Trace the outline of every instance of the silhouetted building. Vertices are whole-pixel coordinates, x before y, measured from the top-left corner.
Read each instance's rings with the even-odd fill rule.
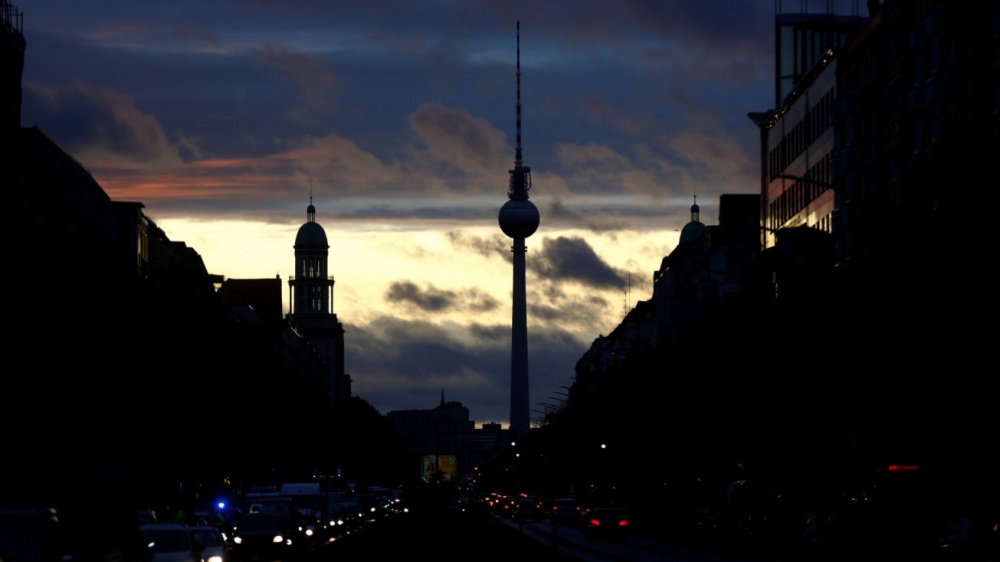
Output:
[[[696,203],[691,207],[691,219],[682,230],[678,245],[669,255],[663,258],[660,268],[653,275],[653,292],[652,303],[656,329],[652,338],[656,347],[678,348],[701,336],[703,332],[717,329],[714,312],[735,300],[758,294],[760,283],[753,270],[753,263],[759,251],[758,222],[759,196],[752,194],[725,194],[720,197],[719,225],[707,226],[700,221],[700,209]]]
[[[295,275],[289,277],[289,283],[291,313],[287,316],[289,323],[296,331],[312,343],[327,362],[329,370],[327,385],[329,389],[331,403],[343,406],[351,394],[351,379],[344,371],[344,329],[333,310],[334,288],[334,276],[329,274],[328,265],[329,245],[325,231],[315,219],[316,211],[311,199],[307,211],[307,221],[300,227],[295,240]]]
[[[983,3],[973,6],[944,2],[913,3],[891,0],[883,3],[869,2],[869,18],[834,16],[830,14],[780,14],[776,15],[778,62],[776,73],[776,109],[749,115],[761,128],[761,223],[765,228],[764,247],[774,246],[778,229],[805,225],[832,233],[836,244],[837,268],[850,269],[864,263],[865,276],[878,269],[880,275],[907,269],[933,243],[947,241],[964,216],[958,198],[966,192],[952,186],[975,184],[975,162],[986,162],[997,152],[1000,99],[996,53],[987,46],[998,41],[998,4]],[[788,52],[799,54],[807,43],[816,55],[794,63],[795,72],[787,72]]]
[[[281,326],[284,320],[281,298],[282,286],[280,276],[274,278],[256,279],[225,279],[219,288],[219,292],[223,305],[231,307],[240,306],[250,306],[261,321],[272,326]]]
[[[858,30],[863,20],[858,14],[840,15],[828,11],[821,13],[781,13],[780,4],[776,19],[776,61],[775,84],[776,109],[748,115],[761,129],[761,204],[760,223],[763,248],[775,245],[777,229],[806,225],[832,233],[835,214],[845,203],[843,192],[835,187],[831,176],[834,139],[831,112],[836,96],[836,60],[833,49],[843,46]]]
[[[809,11],[806,2],[801,2],[797,11],[792,8],[786,9],[780,0],[776,4],[775,31],[776,55],[775,78],[775,103],[777,107],[793,93],[808,74],[812,73],[816,64],[826,57],[828,50],[845,45],[856,32],[863,19],[857,12],[857,1],[852,4],[849,13],[834,9],[834,2],[827,2],[824,11]],[[789,6],[795,6],[794,2],[788,2]]]
[[[425,410],[397,410],[388,412],[386,416],[396,427],[403,445],[404,453],[413,463],[414,470],[421,468],[421,460],[426,457],[457,456],[459,473],[469,471],[474,464],[476,443],[474,438],[475,422],[469,418],[469,410],[459,402],[453,401],[445,402],[443,389],[440,403],[436,408]]]
[[[971,478],[990,473],[980,452],[989,410],[969,368],[953,365],[956,357],[968,358],[979,351],[970,343],[979,337],[964,317],[980,303],[981,292],[968,290],[968,267],[978,261],[981,221],[970,218],[970,186],[982,184],[984,171],[999,153],[1000,73],[996,47],[1000,38],[1000,3],[868,1],[869,12],[843,42],[836,27],[836,41],[821,42],[817,61],[803,72],[776,71],[777,108],[749,115],[761,128],[761,223],[766,233],[759,267],[774,276],[776,302],[784,301],[773,320],[786,325],[767,354],[835,371],[839,389],[829,400],[857,402],[849,417],[828,409],[830,447],[860,465],[874,466],[903,459],[930,463],[940,489],[966,487],[966,497],[981,502],[986,479]],[[853,373],[857,366],[882,363],[898,373],[932,364],[953,364],[947,382],[936,377],[900,382],[885,371],[862,377]],[[779,58],[785,49],[783,19],[777,16]],[[960,414],[944,415],[938,404],[959,403]],[[796,325],[806,317],[813,326],[803,330]],[[815,347],[817,341],[831,341],[832,348]]]

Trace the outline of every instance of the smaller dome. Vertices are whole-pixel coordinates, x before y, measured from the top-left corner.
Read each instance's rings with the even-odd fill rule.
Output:
[[[692,221],[685,225],[681,232],[679,244],[683,244],[695,241],[703,235],[706,229],[706,226],[700,222]]]
[[[307,208],[307,215],[315,215],[316,210],[314,206],[311,202]]]
[[[503,205],[499,213],[498,220],[502,231],[510,238],[528,238],[536,231],[540,221],[540,216],[536,206],[527,199],[512,199]]]
[[[321,225],[315,222],[306,222],[299,229],[296,237],[294,246],[295,248],[306,247],[310,247],[327,249],[329,247],[325,231]]]

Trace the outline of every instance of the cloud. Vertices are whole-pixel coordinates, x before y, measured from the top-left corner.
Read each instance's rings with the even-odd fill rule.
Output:
[[[147,38],[152,34],[156,34],[157,30],[154,24],[135,20],[129,21],[119,21],[97,27],[91,32],[87,34],[88,38],[98,43],[116,43],[136,41],[143,38]]]
[[[173,28],[174,35],[183,42],[197,46],[207,46],[218,50],[223,47],[222,43],[218,36],[212,32],[204,29],[187,26],[176,25]]]
[[[101,167],[108,166],[134,168],[156,168],[181,164],[179,148],[170,141],[156,117],[139,109],[132,96],[76,80],[67,88],[48,87],[38,82],[27,82],[24,87],[28,93],[37,97],[47,112],[46,123],[55,123],[55,136],[68,152],[87,166]]]
[[[336,106],[335,94],[339,81],[337,76],[325,62],[302,51],[274,45],[265,45],[257,54],[260,60],[276,70],[289,76],[302,91],[304,98],[312,110],[321,109],[330,109]]]
[[[393,282],[387,291],[385,297],[388,302],[409,304],[425,311],[438,312],[454,308],[454,302],[457,296],[453,291],[439,290],[429,285],[426,290],[421,290],[417,285],[411,282]]]
[[[469,234],[460,230],[450,230],[445,233],[448,240],[457,250],[470,250],[484,257],[490,258],[496,255],[502,256],[505,261],[512,262],[512,255],[510,249],[510,242],[508,238],[502,234],[498,234],[488,237],[481,237]]]
[[[545,218],[546,224],[559,225],[580,228],[596,233],[608,233],[628,229],[627,222],[620,217],[598,211],[588,212],[577,211],[566,204],[561,197],[553,197],[548,200],[541,213]]]
[[[465,310],[476,312],[489,312],[499,307],[499,302],[490,295],[476,288],[467,289],[462,291],[457,291],[439,289],[429,284],[424,288],[420,288],[414,283],[408,281],[392,282],[385,296],[387,302],[394,304],[400,304],[428,312],[460,311]]]
[[[758,178],[759,163],[746,154],[739,142],[730,135],[721,132],[713,134],[702,132],[689,131],[664,137],[663,142],[675,156],[688,164],[696,166],[704,173],[714,178],[718,183],[730,186],[742,186],[746,188],[737,191],[748,191],[754,188]]]
[[[638,115],[629,115],[610,104],[604,96],[593,93],[588,93],[578,101],[580,109],[589,120],[596,123],[609,123],[615,130],[634,135],[645,133],[651,125],[650,121]]]
[[[561,143],[556,146],[556,154],[561,165],[568,168],[585,165],[596,164],[617,170],[624,170],[629,168],[631,164],[628,158],[610,147],[593,143],[582,145],[570,143]]]
[[[561,143],[556,146],[556,154],[560,164],[566,170],[574,192],[585,194],[594,193],[606,194],[618,192],[625,192],[649,196],[654,198],[662,196],[664,180],[664,167],[660,162],[646,158],[637,163],[621,152],[609,146],[595,143],[584,145],[572,143]]]
[[[470,409],[470,416],[477,421],[507,421],[509,412],[510,368],[510,327],[506,324],[487,324],[447,325],[418,320],[408,320],[386,315],[377,317],[363,326],[345,324],[345,368],[354,377],[353,392],[383,412],[406,409],[428,409],[438,405],[443,387],[447,399],[461,402]],[[529,333],[531,351],[529,355],[529,395],[536,403],[554,390],[572,381],[574,365],[590,344],[557,326],[546,330]]]
[[[569,326],[585,326],[592,329],[596,324],[595,319],[602,319],[607,317],[610,304],[606,299],[596,295],[584,296],[575,295],[571,297],[567,296],[557,302],[549,302],[539,298],[530,298],[528,305],[528,314],[532,324],[539,323],[548,326],[554,325]]]
[[[534,273],[540,277],[555,282],[574,282],[586,286],[603,289],[622,289],[625,285],[625,275],[608,264],[598,256],[591,246],[582,238],[561,236],[554,238],[544,238],[541,251],[530,262]]]
[[[499,170],[506,171],[513,151],[506,142],[506,135],[483,118],[474,117],[463,108],[447,108],[438,104],[424,103],[409,118],[410,127],[419,138],[426,145],[431,156],[436,160],[464,170],[487,174],[494,178]]]

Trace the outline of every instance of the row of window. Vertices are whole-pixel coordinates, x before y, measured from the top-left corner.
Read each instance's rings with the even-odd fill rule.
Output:
[[[831,167],[832,155],[828,153],[809,169],[802,179],[795,182],[778,197],[768,203],[767,227],[771,229],[780,228],[805,208],[830,186],[832,178]]]
[[[784,170],[816,140],[820,135],[830,127],[830,114],[834,100],[834,90],[831,89],[815,104],[808,110],[804,118],[795,125],[769,153],[769,166],[770,176],[772,180]]]

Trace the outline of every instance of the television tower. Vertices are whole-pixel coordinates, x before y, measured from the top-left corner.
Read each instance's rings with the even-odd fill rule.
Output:
[[[523,165],[521,142],[520,61],[519,20],[517,26],[517,64],[516,145],[514,170],[509,170],[508,202],[500,209],[498,220],[501,230],[513,240],[512,250],[513,258],[513,296],[512,319],[510,428],[512,436],[526,436],[530,428],[528,380],[527,322],[526,301],[525,262],[526,247],[525,239],[533,234],[539,225],[540,217],[536,206],[528,200],[528,192],[531,188],[530,167]]]

